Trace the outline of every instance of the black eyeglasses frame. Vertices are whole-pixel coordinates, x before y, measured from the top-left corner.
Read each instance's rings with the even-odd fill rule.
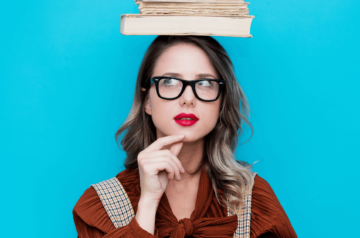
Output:
[[[174,77],[162,76],[155,76],[150,79],[150,85],[147,87],[150,88],[153,83],[155,83],[157,95],[161,98],[167,100],[173,100],[179,98],[183,93],[188,85],[190,85],[194,94],[196,98],[202,101],[209,102],[216,101],[219,97],[223,87],[225,84],[225,80],[221,79],[212,79],[207,78],[194,80],[186,80]],[[183,85],[182,89],[178,96],[173,98],[166,98],[161,96],[159,92],[159,83],[160,79],[175,79],[180,81],[184,84]],[[199,97],[196,92],[195,85],[196,83],[200,81],[205,81],[203,80],[218,82],[219,86],[218,94],[216,98],[212,100],[205,100]]]

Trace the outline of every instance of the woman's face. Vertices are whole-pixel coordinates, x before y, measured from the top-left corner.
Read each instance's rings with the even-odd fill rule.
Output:
[[[147,114],[151,115],[154,124],[156,128],[157,138],[170,135],[181,134],[185,135],[183,142],[193,142],[203,138],[207,134],[212,131],[216,124],[219,116],[221,97],[217,100],[212,102],[205,102],[196,98],[189,84],[183,93],[179,98],[172,100],[167,100],[159,98],[156,91],[155,84],[152,84],[145,104],[145,110]],[[192,44],[181,43],[170,47],[165,51],[161,55],[157,60],[152,76],[171,76],[187,80],[193,80],[207,78],[217,79],[219,78],[206,53],[199,47]],[[185,122],[180,122],[174,119],[179,113],[194,114],[198,119],[195,124],[189,126],[179,125]]]

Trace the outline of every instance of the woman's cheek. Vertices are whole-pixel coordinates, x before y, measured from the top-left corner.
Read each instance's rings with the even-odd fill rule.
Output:
[[[155,126],[162,134],[167,135],[171,135],[172,133],[171,127],[173,126],[172,122],[173,118],[171,118],[171,114],[169,109],[159,104],[158,106],[153,107],[152,114],[152,120]]]
[[[215,121],[214,118],[212,118],[208,117],[206,122],[204,122],[204,128],[203,130],[204,136],[206,135],[212,131],[216,125],[217,119]]]

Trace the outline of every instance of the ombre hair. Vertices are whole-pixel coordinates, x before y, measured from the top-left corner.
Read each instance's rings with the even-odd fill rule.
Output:
[[[244,93],[235,76],[232,62],[224,48],[213,38],[209,36],[171,36],[159,35],[150,45],[145,54],[138,72],[134,98],[131,110],[122,126],[118,130],[115,135],[116,141],[118,142],[120,135],[125,132],[121,145],[127,156],[124,164],[126,168],[138,169],[138,165],[137,160],[138,154],[156,140],[156,129],[150,116],[145,112],[144,105],[147,93],[140,89],[145,88],[152,75],[157,60],[164,51],[173,45],[183,43],[192,44],[201,48],[207,55],[214,68],[219,76],[226,81],[225,88],[222,92],[222,101],[220,107],[219,118],[216,125],[212,131],[205,136],[204,153],[207,158],[206,171],[212,182],[213,188],[219,203],[228,206],[232,211],[237,211],[243,203],[243,199],[248,188],[252,188],[254,182],[251,173],[251,167],[248,163],[241,161],[235,160],[235,150],[238,143],[238,138],[243,132],[243,126],[244,122],[248,124],[253,132],[253,128],[248,119],[250,110],[247,98]],[[224,196],[219,198],[217,190],[219,188],[224,191]]]

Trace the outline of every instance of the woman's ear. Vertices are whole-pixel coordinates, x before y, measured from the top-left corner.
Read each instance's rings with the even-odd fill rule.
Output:
[[[149,93],[148,92],[145,99],[144,106],[145,112],[149,115],[151,115],[151,106],[149,97]],[[141,88],[141,90],[145,92],[146,90],[145,88]]]
[[[149,98],[147,96],[147,100],[146,98],[144,108],[146,113],[151,116],[151,107]]]

